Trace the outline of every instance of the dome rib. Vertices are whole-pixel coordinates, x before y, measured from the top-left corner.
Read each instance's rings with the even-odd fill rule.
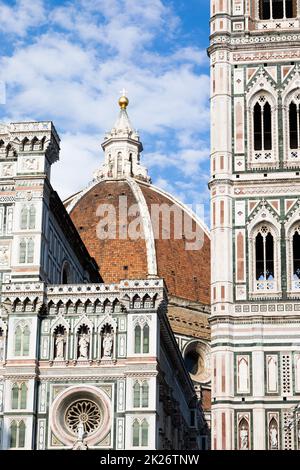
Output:
[[[152,223],[150,215],[146,201],[142,191],[139,186],[133,178],[125,178],[132,191],[139,205],[141,218],[143,222],[143,232],[144,234],[147,253],[147,257],[148,273],[149,276],[157,276],[158,271],[157,268],[157,263],[155,243]]]

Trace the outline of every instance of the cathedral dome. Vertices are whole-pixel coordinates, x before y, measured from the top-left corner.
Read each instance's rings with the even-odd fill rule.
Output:
[[[123,175],[117,178],[112,177],[94,181],[89,187],[66,201],[66,207],[86,246],[99,265],[100,273],[105,283],[116,283],[123,279],[143,279],[157,276],[164,279],[168,289],[169,295],[206,305],[210,304],[210,239],[208,230],[202,222],[182,204],[170,195],[142,179]],[[99,234],[99,222],[108,212],[116,215],[116,222],[111,233],[106,238]],[[128,211],[127,221],[120,212]],[[133,226],[135,236],[129,236]],[[139,214],[140,225],[135,221]],[[129,226],[124,232],[124,223]],[[175,228],[175,221],[180,228]],[[188,234],[185,227],[189,227]],[[197,237],[199,243],[195,243]]]
[[[210,385],[209,345],[210,337],[209,315],[210,311],[210,234],[204,223],[186,206],[169,194],[153,185],[146,169],[141,163],[140,155],[143,149],[139,136],[130,121],[127,112],[128,100],[124,94],[119,102],[120,112],[117,120],[111,131],[106,134],[102,146],[104,153],[104,163],[94,174],[94,178],[88,187],[66,200],[65,205],[87,249],[97,262],[101,276],[105,284],[117,283],[125,279],[136,281],[143,279],[163,278],[168,290],[168,317],[192,379],[196,383],[201,385],[202,401],[209,403]],[[137,305],[141,306],[141,299],[136,299]],[[146,308],[147,300],[143,300]]]

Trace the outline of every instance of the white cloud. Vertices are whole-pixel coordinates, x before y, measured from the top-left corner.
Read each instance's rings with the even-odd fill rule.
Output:
[[[45,21],[45,11],[43,3],[43,0],[17,0],[12,6],[11,2],[7,2],[11,5],[10,7],[6,2],[0,1],[0,31],[1,31],[7,34],[12,34],[16,36],[24,36],[30,28],[40,25]]]

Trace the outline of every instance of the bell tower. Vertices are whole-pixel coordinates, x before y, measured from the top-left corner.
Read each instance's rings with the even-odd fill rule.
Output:
[[[300,449],[300,424],[290,427],[291,418],[297,418],[295,408],[300,398],[300,167],[300,0],[211,0],[211,31],[209,52],[211,66],[211,180],[212,306],[212,445],[213,449],[270,449]]]

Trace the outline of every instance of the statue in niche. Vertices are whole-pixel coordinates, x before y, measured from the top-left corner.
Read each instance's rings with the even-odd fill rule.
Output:
[[[240,436],[240,450],[249,450],[249,439],[248,426],[245,421],[244,419],[240,427],[239,438]]]
[[[106,332],[103,339],[103,357],[106,358],[111,358],[112,354],[113,343],[112,334],[108,332]]]
[[[79,358],[83,358],[86,359],[88,358],[89,346],[89,335],[86,333],[82,333],[79,338]]]
[[[65,340],[65,335],[61,332],[59,333],[57,333],[55,339],[55,349],[56,347],[55,354],[55,359],[64,359]]]
[[[270,425],[270,429],[269,433],[270,437],[270,446],[271,450],[277,450],[278,448],[278,433],[277,426],[274,420],[273,419]]]

